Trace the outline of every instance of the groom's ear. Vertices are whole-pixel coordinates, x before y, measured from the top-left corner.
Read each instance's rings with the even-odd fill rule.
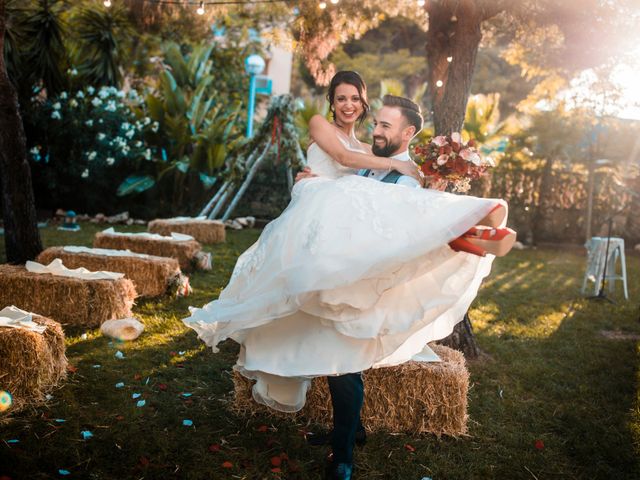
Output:
[[[416,127],[412,125],[408,125],[403,131],[403,139],[406,140],[410,140],[414,137],[416,133]]]

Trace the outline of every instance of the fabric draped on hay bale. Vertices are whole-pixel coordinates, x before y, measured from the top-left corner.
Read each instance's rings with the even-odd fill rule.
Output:
[[[173,258],[177,260],[182,271],[190,271],[194,268],[197,261],[197,254],[201,251],[202,247],[200,243],[195,240],[176,241],[151,239],[140,237],[121,235],[114,235],[102,232],[95,233],[93,246],[97,248],[101,248],[123,250],[129,250],[133,252],[142,253],[156,256]]]
[[[37,324],[46,326],[46,330],[42,333],[22,328],[14,328],[0,327],[0,390],[8,391],[13,397],[13,405],[4,413],[14,413],[26,407],[39,404],[45,400],[45,395],[66,377],[67,369],[67,359],[65,353],[65,337],[60,324],[46,317],[34,315],[32,320]]]
[[[116,280],[86,280],[75,278],[28,272],[23,266],[0,265],[0,308],[9,305],[15,305],[21,309],[34,312],[53,319],[62,324],[89,327],[100,326],[105,320],[132,316],[131,308],[137,295],[135,287],[131,280],[124,278]]]
[[[43,251],[37,258],[38,262],[47,264],[56,258],[61,259],[66,267],[71,268],[83,267],[93,271],[99,271],[104,270],[122,273],[134,283],[137,293],[143,297],[156,297],[167,293],[169,289],[176,281],[176,277],[180,277],[181,273],[178,261],[173,258],[154,256],[150,256],[146,258],[130,256],[113,256],[90,253],[65,251],[63,247],[50,247]]]
[[[462,352],[440,345],[430,344],[434,352],[441,358],[442,362],[422,362],[412,361],[396,366],[363,371],[364,387],[364,403],[361,415],[363,425],[370,431],[402,432],[408,434],[432,433],[438,436],[447,435],[456,437],[467,434],[467,399],[469,375]],[[230,408],[236,413],[242,415],[255,415],[305,419],[328,429],[332,428],[332,406],[326,377],[315,378],[307,394],[306,404],[302,410],[294,414],[278,412],[258,404],[252,398],[253,381],[233,371],[234,399]]]
[[[209,244],[225,242],[226,236],[225,225],[221,222],[216,220],[198,219],[172,220],[173,219],[155,219],[148,223],[148,232],[164,235],[169,235],[173,232],[189,235],[193,237],[200,242]]]

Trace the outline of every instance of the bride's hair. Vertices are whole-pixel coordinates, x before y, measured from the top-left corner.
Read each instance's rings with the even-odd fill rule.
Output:
[[[342,84],[348,84],[354,86],[358,91],[363,107],[363,113],[358,117],[358,121],[362,123],[366,117],[370,109],[367,97],[367,88],[365,83],[360,74],[354,71],[340,71],[335,74],[330,83],[327,96],[334,121],[335,121],[335,112],[334,107],[335,91],[338,86]]]

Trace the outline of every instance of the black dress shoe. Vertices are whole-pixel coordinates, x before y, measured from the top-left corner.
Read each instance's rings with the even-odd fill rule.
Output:
[[[330,445],[332,440],[333,430],[327,433],[315,434],[311,434],[307,436],[307,443],[312,446],[319,446]],[[366,444],[366,431],[363,429],[357,431],[355,437],[355,442],[357,446],[362,446]]]

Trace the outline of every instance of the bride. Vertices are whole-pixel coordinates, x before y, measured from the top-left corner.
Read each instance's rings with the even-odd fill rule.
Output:
[[[229,283],[218,299],[192,311],[185,321],[214,352],[220,342],[230,337],[241,345],[236,371],[255,381],[253,396],[256,401],[277,410],[291,412],[302,409],[312,377],[343,374],[403,363],[420,354],[428,342],[447,337],[468,309],[495,256],[484,253],[506,254],[515,237],[512,230],[502,228],[506,221],[506,205],[502,200],[478,198],[376,181],[356,174],[358,169],[395,170],[408,177],[421,178],[417,166],[412,160],[372,156],[370,147],[356,140],[354,126],[366,116],[368,109],[365,84],[356,72],[338,72],[331,83],[328,96],[334,120],[331,124],[318,115],[311,122],[312,145],[308,148],[308,166],[316,176],[298,181],[292,191],[292,200],[281,215],[266,226],[257,242],[239,257]],[[384,134],[375,139],[374,151],[386,153]],[[402,130],[407,145],[418,130],[412,126]],[[506,235],[504,242],[492,239]]]

